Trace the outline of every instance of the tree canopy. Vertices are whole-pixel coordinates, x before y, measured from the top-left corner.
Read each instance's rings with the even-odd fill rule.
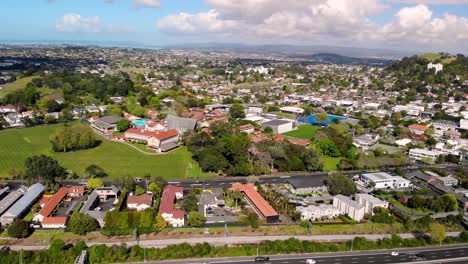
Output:
[[[356,186],[352,179],[341,174],[335,174],[328,177],[327,183],[329,191],[332,195],[337,195],[339,194],[347,196],[354,194],[357,190]]]
[[[53,181],[57,178],[64,178],[67,174],[66,169],[60,166],[57,160],[45,155],[38,155],[27,158],[25,162],[25,176],[30,179],[39,180],[44,179],[49,181]]]

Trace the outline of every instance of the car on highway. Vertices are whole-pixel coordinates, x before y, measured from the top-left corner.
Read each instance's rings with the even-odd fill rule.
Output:
[[[305,263],[306,264],[316,264],[316,261],[312,259],[307,259]]]
[[[391,256],[397,256],[400,254],[397,252],[393,251],[392,253],[391,251]]]
[[[269,263],[269,259],[270,261],[269,257],[262,256],[259,256],[255,257],[255,263]]]

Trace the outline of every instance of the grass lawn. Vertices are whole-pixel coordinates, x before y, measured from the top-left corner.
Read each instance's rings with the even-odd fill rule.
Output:
[[[335,157],[325,156],[321,156],[321,160],[323,161],[324,166],[323,170],[326,171],[336,171],[338,170],[337,166],[339,163],[342,158],[343,160],[343,157]]]
[[[0,90],[0,97],[2,97],[7,94],[16,90],[23,89],[26,85],[27,83],[31,82],[31,80],[39,76],[28,76],[30,77],[26,77],[18,79],[15,81],[4,85],[3,89]]]
[[[95,164],[101,167],[108,173],[109,177],[115,177],[123,175],[129,175],[135,177],[141,177],[148,173],[154,176],[160,176],[171,179],[180,178],[191,178],[200,177],[202,174],[197,162],[193,160],[186,147],[181,147],[167,154],[155,155],[146,155],[124,144],[105,140],[96,148],[67,153],[54,153],[49,142],[49,138],[61,124],[18,129],[8,129],[0,131],[0,177],[10,177],[9,172],[14,168],[23,170],[26,158],[33,155],[44,154],[52,156],[59,161],[62,166],[75,172],[82,176],[86,167],[92,164]]]
[[[313,138],[316,132],[316,131],[320,129],[320,127],[306,124],[307,125],[301,125],[295,130],[288,132],[284,133],[284,135],[296,138],[305,139],[309,139],[309,140]]]
[[[436,60],[441,59],[442,55],[435,53],[426,53],[419,56],[423,58],[424,58],[432,62]],[[441,60],[442,65],[443,64],[448,64],[457,59],[453,56],[451,56],[449,57]]]
[[[320,225],[312,223],[312,233],[316,235],[342,234],[378,234],[385,233],[389,234],[394,233],[400,233],[404,232],[403,226],[401,223],[387,224],[374,223],[368,222],[370,223],[358,224],[340,224]]]

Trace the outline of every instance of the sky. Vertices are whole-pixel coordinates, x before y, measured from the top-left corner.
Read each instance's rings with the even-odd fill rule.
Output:
[[[2,0],[0,22],[0,41],[83,41],[96,44],[109,43],[134,43],[157,46],[176,44],[205,43],[212,42],[251,44],[321,45],[413,50],[460,53],[468,54],[468,0]]]

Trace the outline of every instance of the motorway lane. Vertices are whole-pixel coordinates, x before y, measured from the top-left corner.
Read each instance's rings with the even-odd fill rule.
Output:
[[[327,255],[289,256],[270,257],[270,264],[304,264],[307,259],[315,259],[317,264],[377,264],[410,263],[414,262],[419,263],[439,263],[438,261],[444,262],[451,259],[467,258],[462,260],[457,260],[449,263],[468,263],[468,246],[460,246],[452,248],[444,248],[413,250],[405,249],[400,251],[396,250],[400,254],[397,256],[391,256],[390,251],[384,252],[372,252],[340,253],[334,256]],[[229,260],[215,261],[211,262],[207,260],[210,264],[239,264],[254,263],[254,256],[249,259],[235,260]],[[187,263],[199,264],[203,262],[188,262]]]

